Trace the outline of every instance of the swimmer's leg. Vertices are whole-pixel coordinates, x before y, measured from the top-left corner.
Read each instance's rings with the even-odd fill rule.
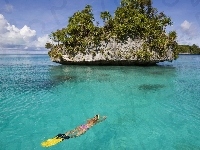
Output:
[[[57,140],[59,138],[63,140],[65,139],[69,139],[71,137],[65,134],[58,134],[56,137]]]

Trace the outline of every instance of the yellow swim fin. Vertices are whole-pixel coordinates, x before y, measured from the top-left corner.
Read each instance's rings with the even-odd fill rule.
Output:
[[[49,139],[41,143],[42,146],[45,147],[49,147],[55,145],[60,142],[64,140],[61,138],[55,137],[51,139]]]

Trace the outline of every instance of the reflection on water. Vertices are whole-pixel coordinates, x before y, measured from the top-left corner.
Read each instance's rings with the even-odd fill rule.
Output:
[[[138,86],[139,90],[151,91],[155,91],[161,89],[165,87],[165,85],[161,84],[142,84],[144,85],[140,85],[139,88]]]
[[[36,68],[31,70],[30,67],[26,67],[21,68],[19,67],[12,70],[20,70],[20,72],[14,71],[16,72],[14,77],[13,79],[13,75],[9,75],[3,76],[5,75],[0,75],[1,85],[1,90],[12,89],[23,91],[32,90],[48,90],[48,89],[56,86],[67,81],[68,82],[72,82],[76,80],[76,78],[75,76],[71,76],[64,74],[47,74],[48,70],[49,72],[48,68],[43,68],[42,67],[43,71],[39,73],[38,72],[36,69]]]
[[[59,66],[52,66],[50,70],[50,73],[53,79],[56,80],[58,79],[63,81],[78,82],[89,82],[87,81],[96,82],[109,82],[111,77],[109,73],[106,73],[106,71],[108,68],[101,67],[101,68],[97,66],[69,66],[61,65]]]
[[[61,75],[57,75],[57,76],[52,77],[55,81],[56,83],[56,81],[60,82],[67,81],[75,80],[76,77],[74,76]]]
[[[163,75],[165,73],[162,71],[153,71],[151,72],[150,73],[150,74],[155,75]]]

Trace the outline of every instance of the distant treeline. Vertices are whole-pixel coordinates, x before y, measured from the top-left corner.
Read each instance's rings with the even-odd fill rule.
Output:
[[[178,52],[179,54],[183,53],[194,54],[200,54],[200,49],[197,45],[193,44],[192,46],[188,45],[178,45]]]

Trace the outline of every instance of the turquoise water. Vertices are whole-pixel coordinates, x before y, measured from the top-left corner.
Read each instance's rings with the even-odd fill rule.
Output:
[[[92,117],[96,114],[106,115],[107,119],[103,122],[93,127],[85,134],[77,138],[64,141],[50,148],[52,150],[64,149],[71,150],[91,150],[95,149],[110,150],[130,150],[134,149],[139,150],[153,150],[157,149],[170,150],[195,150],[200,149],[200,56],[195,55],[189,56],[185,55],[181,55],[178,60],[171,63],[161,63],[157,66],[150,67],[124,66],[64,66],[52,63],[46,55],[0,55],[0,150],[40,150],[44,149],[40,144],[43,140],[53,137],[59,133],[63,133],[84,123],[87,119]]]

